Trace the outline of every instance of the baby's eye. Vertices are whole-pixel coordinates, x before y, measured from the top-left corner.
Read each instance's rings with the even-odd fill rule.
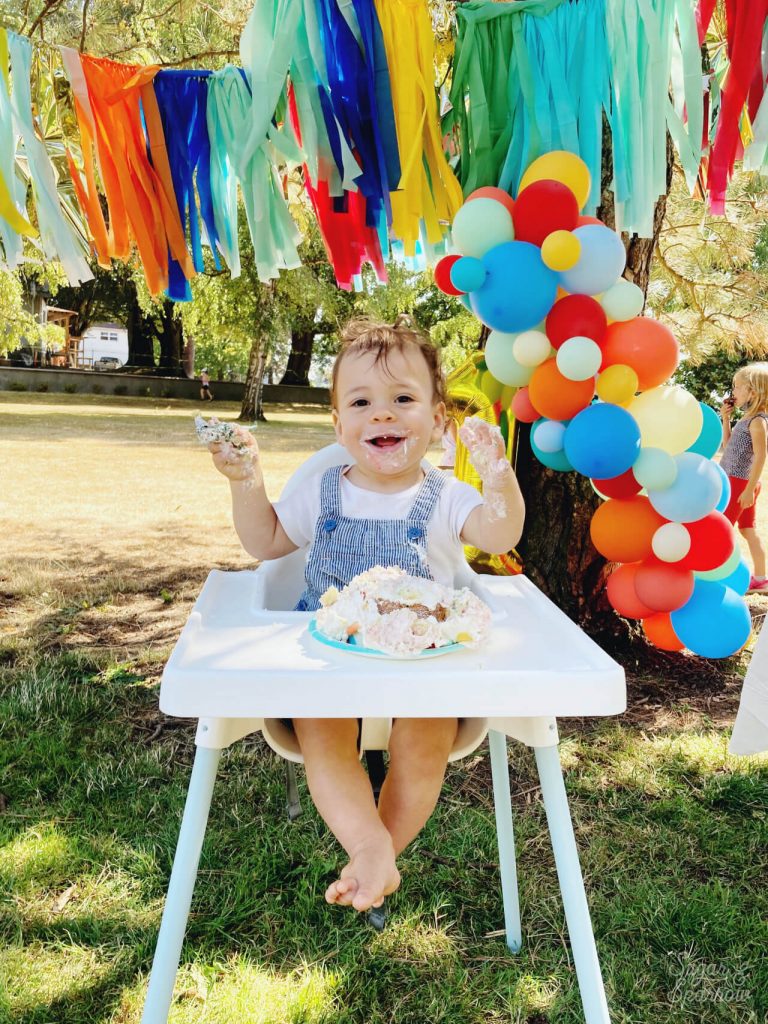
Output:
[[[396,398],[397,403],[405,403],[412,402],[413,398],[409,395],[401,395]]]
[[[355,400],[351,403],[351,408],[361,408],[369,404],[367,399],[360,398]]]

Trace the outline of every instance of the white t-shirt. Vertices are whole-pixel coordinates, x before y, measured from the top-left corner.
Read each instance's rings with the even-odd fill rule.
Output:
[[[446,474],[435,509],[427,527],[427,560],[435,581],[453,587],[455,566],[462,558],[461,532],[471,511],[483,503],[483,498],[475,488]],[[341,493],[342,515],[351,518],[388,519],[405,519],[415,499],[421,483],[400,492],[385,494],[364,489],[353,484],[347,479],[345,470],[341,477]],[[319,472],[286,498],[274,503],[275,511],[289,539],[300,548],[309,546],[314,537],[316,524],[320,513],[320,482],[323,473]]]

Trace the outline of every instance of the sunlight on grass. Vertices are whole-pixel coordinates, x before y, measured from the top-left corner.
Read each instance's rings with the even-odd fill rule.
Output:
[[[29,889],[36,884],[44,883],[48,885],[67,879],[82,861],[82,854],[76,842],[65,835],[52,822],[43,822],[25,830],[22,834],[0,847],[0,881],[18,893]]]
[[[320,1024],[338,1019],[337,1009],[340,981],[338,973],[311,965],[305,965],[286,974],[264,969],[241,957],[213,966],[184,965],[177,976],[174,1004],[169,1015],[169,1024],[245,1024]],[[146,993],[144,985],[136,985],[124,991],[115,1021],[138,1021]]]
[[[436,961],[457,961],[458,955],[455,939],[437,928],[426,925],[423,921],[411,917],[401,920],[393,920],[383,932],[376,936],[373,948],[376,952],[400,961],[410,963],[426,963]]]
[[[24,948],[14,947],[0,949],[0,988],[4,987],[11,1020],[20,1019],[20,1014],[31,1014],[36,1010],[35,1021],[66,1020],[66,1016],[54,1016],[66,1011],[63,1006],[56,1007],[57,1003],[76,1002],[84,997],[90,989],[96,989],[113,968],[113,964],[104,958],[103,951],[67,942],[58,944],[31,942]],[[44,1007],[53,1007],[53,1014],[44,1012]]]

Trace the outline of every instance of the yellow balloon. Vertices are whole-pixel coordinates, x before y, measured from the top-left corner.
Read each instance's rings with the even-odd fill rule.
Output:
[[[575,195],[580,210],[585,206],[590,192],[591,182],[589,170],[583,160],[574,154],[566,151],[552,151],[541,156],[528,167],[520,183],[519,192],[534,182],[547,179],[559,181],[567,186]]]
[[[616,364],[608,367],[599,374],[596,388],[598,396],[604,402],[620,405],[624,405],[632,400],[638,389],[639,382],[637,373],[631,367],[624,364]]]
[[[480,389],[488,398],[491,404],[496,403],[500,398],[506,386],[495,378],[489,371],[485,371],[480,376],[479,385]]]
[[[542,260],[548,268],[554,271],[565,271],[571,269],[578,262],[581,252],[581,244],[577,236],[567,230],[558,230],[549,234],[544,240],[541,247]]]
[[[675,385],[664,385],[639,394],[626,408],[639,424],[642,446],[660,448],[672,455],[686,451],[698,438],[703,422],[703,414],[698,400],[683,388]]]
[[[517,386],[506,385],[503,390],[499,399],[502,409],[509,409],[515,394],[518,390]]]

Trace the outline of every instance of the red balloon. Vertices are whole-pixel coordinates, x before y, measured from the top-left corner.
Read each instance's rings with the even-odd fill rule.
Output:
[[[679,346],[674,334],[663,324],[649,317],[642,316],[626,321],[612,323],[607,329],[602,345],[603,359],[601,369],[614,364],[629,365],[638,374],[639,390],[644,391],[663,384],[672,375],[679,361]]]
[[[692,571],[671,564],[660,562],[653,557],[639,564],[635,577],[635,589],[639,600],[656,612],[671,612],[681,607],[692,595],[695,581]]]
[[[578,336],[589,338],[600,345],[607,330],[607,318],[602,306],[591,296],[574,294],[567,295],[555,302],[546,319],[546,334],[552,346],[557,349],[569,338]]]
[[[636,479],[631,468],[623,473],[610,479],[593,479],[594,487],[602,494],[609,498],[629,498],[639,493],[642,488]]]
[[[539,246],[550,233],[557,230],[571,231],[576,227],[579,215],[578,203],[572,191],[561,182],[544,179],[532,183],[522,190],[516,200],[512,213],[516,240],[529,242]]]
[[[603,222],[598,218],[592,216],[584,215],[580,215],[577,222],[577,226],[579,227],[591,224],[595,224],[605,226]]]
[[[653,644],[663,650],[670,651],[680,651],[685,647],[675,633],[668,613],[657,613],[642,620],[642,626],[648,640]]]
[[[489,186],[484,186],[475,190],[466,198],[465,203],[478,198],[489,198],[501,203],[508,211],[512,216],[514,208],[515,201],[507,192],[500,188]]]
[[[635,577],[640,563],[627,563],[619,566],[609,577],[607,583],[607,598],[612,607],[621,615],[626,618],[644,619],[654,614],[653,610],[647,606],[638,598],[635,588]]]
[[[714,511],[697,521],[684,524],[691,537],[691,546],[686,556],[673,564],[678,567],[699,571],[707,571],[719,567],[731,556],[735,545],[735,535],[732,525],[722,513]]]
[[[450,295],[460,295],[464,293],[454,287],[450,279],[450,271],[452,267],[462,256],[457,255],[448,255],[439,260],[434,269],[434,279],[437,286],[443,293]]]
[[[511,404],[511,410],[516,419],[520,422],[527,423],[532,423],[539,418],[539,413],[531,403],[527,387],[521,387],[515,394]]]

